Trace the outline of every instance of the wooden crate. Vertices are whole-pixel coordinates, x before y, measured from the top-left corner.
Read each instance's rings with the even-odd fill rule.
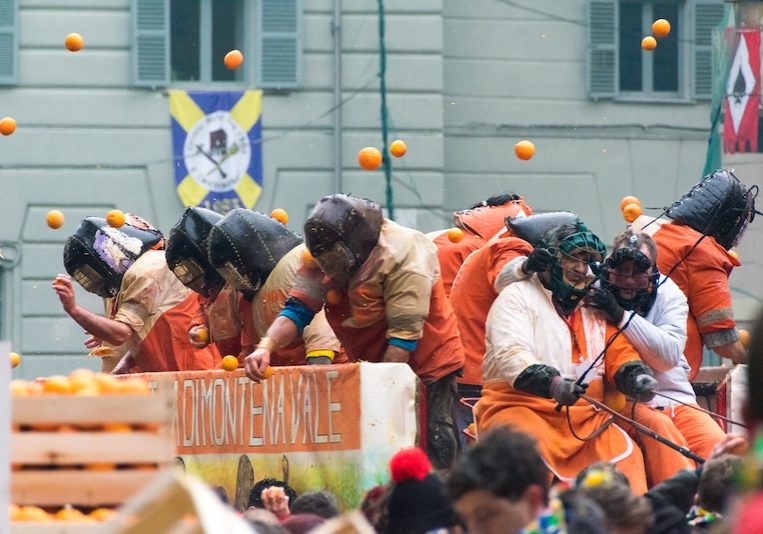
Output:
[[[175,448],[172,431],[174,397],[170,388],[160,388],[154,395],[123,395],[88,397],[59,396],[19,397],[13,398],[12,417],[14,429],[53,424],[61,425],[88,426],[110,423],[127,423],[133,425],[144,425],[145,429],[128,432],[83,431],[59,432],[27,430],[13,430],[11,437],[11,463],[23,465],[23,469],[11,473],[11,502],[20,505],[34,505],[44,507],[59,507],[69,503],[75,507],[115,506],[123,503],[154,478],[159,470],[173,464]],[[117,470],[88,470],[83,468],[94,464],[118,464]]]

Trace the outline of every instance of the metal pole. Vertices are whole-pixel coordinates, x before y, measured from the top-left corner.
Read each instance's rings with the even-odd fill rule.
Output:
[[[380,81],[381,111],[382,143],[382,160],[384,169],[386,188],[386,202],[389,219],[394,220],[394,210],[393,195],[391,177],[391,160],[389,155],[387,143],[388,139],[388,115],[386,99],[386,51],[384,39],[385,35],[384,8],[383,0],[378,0],[379,20],[379,41],[380,69],[379,73]]]
[[[333,5],[333,16],[332,21],[334,70],[333,105],[334,109],[333,126],[334,145],[333,158],[334,173],[332,187],[332,192],[337,193],[342,192],[342,102],[342,47],[341,24],[342,0],[334,0]]]

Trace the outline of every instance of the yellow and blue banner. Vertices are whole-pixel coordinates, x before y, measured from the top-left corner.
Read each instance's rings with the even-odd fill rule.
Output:
[[[169,96],[171,117],[175,179],[178,195],[185,206],[201,206],[223,214],[235,208],[251,208],[256,204],[262,189],[262,153],[261,148],[262,126],[261,116],[262,102],[262,91],[254,90],[231,92],[196,92],[170,89]]]

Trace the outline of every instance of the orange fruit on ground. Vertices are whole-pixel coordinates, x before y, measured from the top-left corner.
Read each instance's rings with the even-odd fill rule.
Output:
[[[59,210],[52,210],[48,212],[46,218],[46,222],[49,228],[54,229],[58,229],[62,227],[64,223],[64,214]]]
[[[111,227],[118,228],[122,227],[125,223],[125,215],[122,211],[117,209],[113,209],[108,212],[106,216],[106,221]]]
[[[107,422],[109,423],[104,423],[102,427],[104,432],[123,433],[128,433],[133,431],[133,430],[130,424],[119,422]]]
[[[392,142],[389,148],[390,154],[397,158],[404,156],[407,152],[407,146],[405,142],[399,139]]]
[[[84,514],[78,509],[74,508],[70,505],[66,505],[54,514],[54,518],[59,521],[80,521],[84,518]]]
[[[80,34],[74,32],[68,34],[65,38],[65,46],[69,51],[74,52],[81,50],[84,46],[84,40]]]
[[[233,371],[237,369],[239,363],[237,357],[232,355],[227,355],[222,359],[221,366],[225,371]]]
[[[631,223],[635,221],[642,213],[642,207],[638,204],[632,203],[626,205],[623,209],[622,213],[624,218],[626,222]]]
[[[336,305],[342,302],[343,297],[343,293],[339,290],[335,288],[331,288],[326,293],[326,300],[329,304]]]
[[[666,37],[670,33],[671,27],[670,22],[665,19],[656,19],[652,24],[652,32],[655,38],[662,38]]]
[[[25,396],[29,396],[28,384],[25,380],[19,379],[15,379],[10,381],[10,390],[11,396],[18,397]]]
[[[27,396],[40,396],[44,394],[44,391],[42,383],[35,381],[27,383]]]
[[[14,118],[9,117],[5,117],[0,120],[0,134],[6,136],[10,135],[14,133],[16,129],[16,122]]]
[[[228,52],[224,57],[224,62],[225,66],[229,69],[234,70],[238,68],[242,65],[244,58],[243,54],[239,50],[235,49]]]
[[[646,51],[651,51],[655,49],[657,45],[656,39],[651,36],[647,36],[642,39],[641,44],[642,49]]]
[[[288,223],[288,215],[286,211],[280,208],[273,209],[270,214],[270,217],[280,222],[285,225]]]
[[[95,395],[99,394],[99,387],[92,374],[89,376],[83,373],[73,374],[75,375],[70,374],[69,381],[72,387],[73,393],[78,394],[91,394]]]
[[[52,519],[47,512],[45,512],[42,508],[35,506],[28,505],[21,507],[18,513],[18,521],[31,521],[48,522],[52,521]]]
[[[375,170],[382,164],[382,156],[381,151],[374,147],[365,147],[358,152],[358,159],[359,165],[366,170]]]
[[[112,471],[116,470],[117,466],[116,464],[108,463],[91,463],[84,466],[84,471]]]
[[[315,260],[309,250],[305,249],[302,253],[302,259],[303,265],[309,268],[313,268],[317,267]]]
[[[210,338],[209,337],[209,332],[207,328],[202,326],[203,327],[198,327],[192,331],[190,336],[193,341],[197,343],[208,343]]]
[[[531,141],[527,140],[522,140],[515,144],[514,149],[516,157],[522,160],[530,160],[533,156],[535,152],[535,145]]]
[[[623,197],[620,202],[620,209],[622,210],[624,209],[626,205],[634,203],[639,205],[640,206],[641,206],[641,202],[637,197],[630,195],[626,195],[628,196]]]
[[[739,333],[740,341],[745,348],[747,348],[749,344],[750,338],[750,334],[748,330],[744,329],[739,329],[738,331]]]
[[[116,394],[120,393],[121,381],[112,375],[103,373],[98,373],[93,377],[98,386],[100,393],[106,395]]]
[[[98,508],[90,512],[89,516],[99,521],[106,521],[111,518],[115,517],[116,513],[114,510],[106,508]]]
[[[45,379],[42,384],[44,393],[55,394],[70,395],[75,391],[72,384],[67,377],[59,375],[53,375]]]
[[[271,366],[267,366],[263,373],[263,379],[268,379],[272,377],[274,373],[272,368]]]
[[[11,368],[15,368],[19,365],[21,360],[21,356],[18,353],[14,352],[10,352],[9,354],[10,364]]]
[[[459,228],[455,227],[448,230],[447,234],[450,241],[454,243],[458,243],[462,240],[464,236],[463,231]]]
[[[148,383],[141,378],[134,377],[136,378],[117,379],[119,386],[117,392],[124,395],[146,395],[150,393],[150,389]]]

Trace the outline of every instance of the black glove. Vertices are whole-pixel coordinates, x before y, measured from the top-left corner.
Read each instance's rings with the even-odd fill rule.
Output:
[[[543,272],[552,264],[553,257],[550,251],[544,248],[535,248],[527,257],[521,268],[525,274],[530,274],[536,272]]]
[[[657,386],[657,380],[650,375],[646,374],[637,375],[634,380],[633,393],[632,397],[641,402],[650,402],[655,396],[655,390]]]
[[[615,382],[618,390],[629,398],[642,402],[648,402],[654,398],[657,385],[657,381],[653,378],[651,370],[641,362],[633,361],[624,364],[615,374]]]
[[[577,382],[572,379],[559,377],[555,377],[551,385],[551,394],[554,400],[561,406],[569,406],[575,404],[582,394],[585,393],[586,386],[578,384]]]
[[[624,310],[617,301],[613,293],[606,289],[599,287],[591,287],[585,301],[592,307],[603,313],[607,320],[615,324],[619,324],[623,318]]]

